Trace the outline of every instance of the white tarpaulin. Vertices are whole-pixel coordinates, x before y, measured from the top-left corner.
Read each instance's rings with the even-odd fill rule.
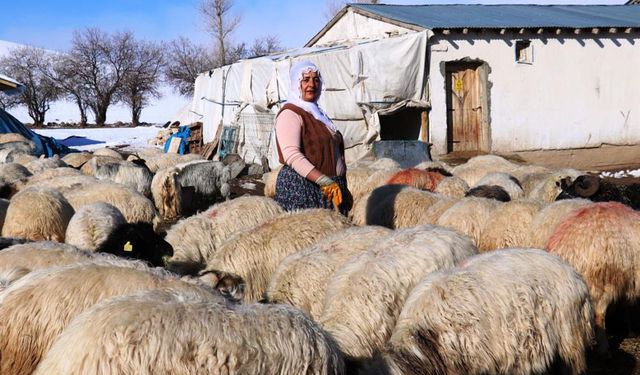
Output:
[[[427,87],[426,55],[428,35],[426,31],[380,40],[372,40],[324,48],[304,48],[277,55],[240,61],[199,75],[196,80],[191,112],[202,116],[204,142],[214,141],[219,126],[236,127],[236,151],[248,162],[258,162],[263,155],[269,158],[271,167],[277,165],[273,129],[275,116],[287,98],[289,85],[289,67],[298,60],[309,59],[319,67],[324,81],[323,92],[318,102],[344,135],[348,162],[355,160],[368,151],[372,142],[379,138],[380,129],[378,114],[391,113],[405,107],[429,107]]]

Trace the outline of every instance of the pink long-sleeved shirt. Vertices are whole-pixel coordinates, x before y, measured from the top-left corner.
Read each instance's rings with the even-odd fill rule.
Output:
[[[277,116],[275,127],[276,135],[285,163],[295,170],[300,175],[306,177],[315,167],[305,156],[301,151],[301,135],[303,123],[302,117],[290,110],[286,109]],[[341,155],[337,154],[335,158],[336,162],[336,171],[337,175],[344,175],[346,169],[345,162]],[[338,143],[338,137],[333,137],[334,142]],[[336,153],[340,152],[339,148],[335,147]]]

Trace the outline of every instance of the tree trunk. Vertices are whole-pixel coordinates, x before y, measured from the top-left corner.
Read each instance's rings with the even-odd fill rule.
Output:
[[[140,121],[140,117],[142,109],[142,106],[137,104],[132,106],[132,120],[131,120],[133,128],[134,127],[139,126]]]
[[[87,118],[86,107],[82,101],[79,97],[76,97],[76,103],[78,107],[80,114],[80,119],[79,126],[84,128],[87,124]]]
[[[106,122],[107,107],[101,106],[96,110],[95,117],[96,125],[99,126],[104,126]]]

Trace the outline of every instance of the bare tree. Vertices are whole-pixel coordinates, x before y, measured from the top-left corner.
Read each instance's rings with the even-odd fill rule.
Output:
[[[331,20],[347,3],[357,3],[374,4],[378,4],[378,0],[356,0],[352,1],[338,0],[326,0],[326,7],[324,15],[327,20]]]
[[[174,90],[182,95],[187,96],[193,95],[195,80],[199,73],[213,69],[215,66],[212,53],[207,51],[203,46],[195,45],[188,39],[183,36],[178,39],[174,40],[167,44],[165,49],[166,63],[164,71],[166,81],[174,86]]]
[[[149,98],[160,98],[159,86],[161,79],[161,69],[163,65],[163,50],[159,45],[149,42],[135,41],[133,67],[128,73],[123,81],[122,88],[119,93],[120,100],[125,103],[131,108],[132,118],[131,122],[133,126],[138,126],[140,122],[140,116],[143,108],[149,104]]]
[[[255,39],[249,53],[251,57],[255,57],[264,56],[276,52],[283,50],[278,37],[273,35],[269,35],[262,38]]]
[[[3,73],[7,74],[22,83],[25,87],[20,95],[21,103],[27,107],[28,113],[35,125],[40,126],[44,124],[46,113],[50,108],[50,104],[60,98],[60,91],[52,80],[40,73],[39,66],[47,64],[50,59],[50,55],[46,50],[27,46],[10,50],[9,54],[0,60],[0,65],[3,69]]]
[[[12,94],[10,95],[3,92],[0,92],[0,108],[6,110],[17,106],[21,104],[22,100],[21,95],[17,94]]]
[[[39,66],[40,72],[53,81],[60,90],[62,95],[75,103],[78,107],[80,115],[80,119],[79,126],[85,127],[88,121],[87,115],[88,105],[87,98],[91,95],[80,78],[72,67],[75,65],[70,56],[66,54],[52,54],[49,63]]]
[[[69,54],[69,69],[76,74],[78,78],[89,94],[85,99],[88,106],[94,114],[97,125],[105,125],[108,107],[116,100],[115,96],[121,87],[125,78],[134,67],[135,55],[135,41],[132,32],[120,32],[110,35],[96,28],[90,28],[74,32],[71,50]]]
[[[217,52],[216,55],[216,67],[226,65],[231,62],[227,60],[230,44],[230,36],[237,27],[240,22],[240,16],[231,13],[231,8],[233,4],[233,0],[201,0],[200,7],[200,12],[205,18],[208,30],[214,36],[216,43],[215,47]]]

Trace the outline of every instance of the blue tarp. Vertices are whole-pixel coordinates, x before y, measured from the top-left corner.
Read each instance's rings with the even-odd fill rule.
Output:
[[[0,133],[17,133],[32,141],[35,145],[35,156],[45,155],[46,157],[50,157],[55,154],[62,155],[72,152],[78,152],[57,142],[55,139],[39,135],[29,129],[17,119],[2,109],[0,109]]]
[[[172,140],[175,138],[180,138],[180,145],[178,150],[178,154],[186,154],[189,150],[188,138],[191,136],[191,132],[188,126],[184,125],[185,126],[180,126],[178,131],[170,136],[165,143],[164,148],[164,152],[167,153]]]

